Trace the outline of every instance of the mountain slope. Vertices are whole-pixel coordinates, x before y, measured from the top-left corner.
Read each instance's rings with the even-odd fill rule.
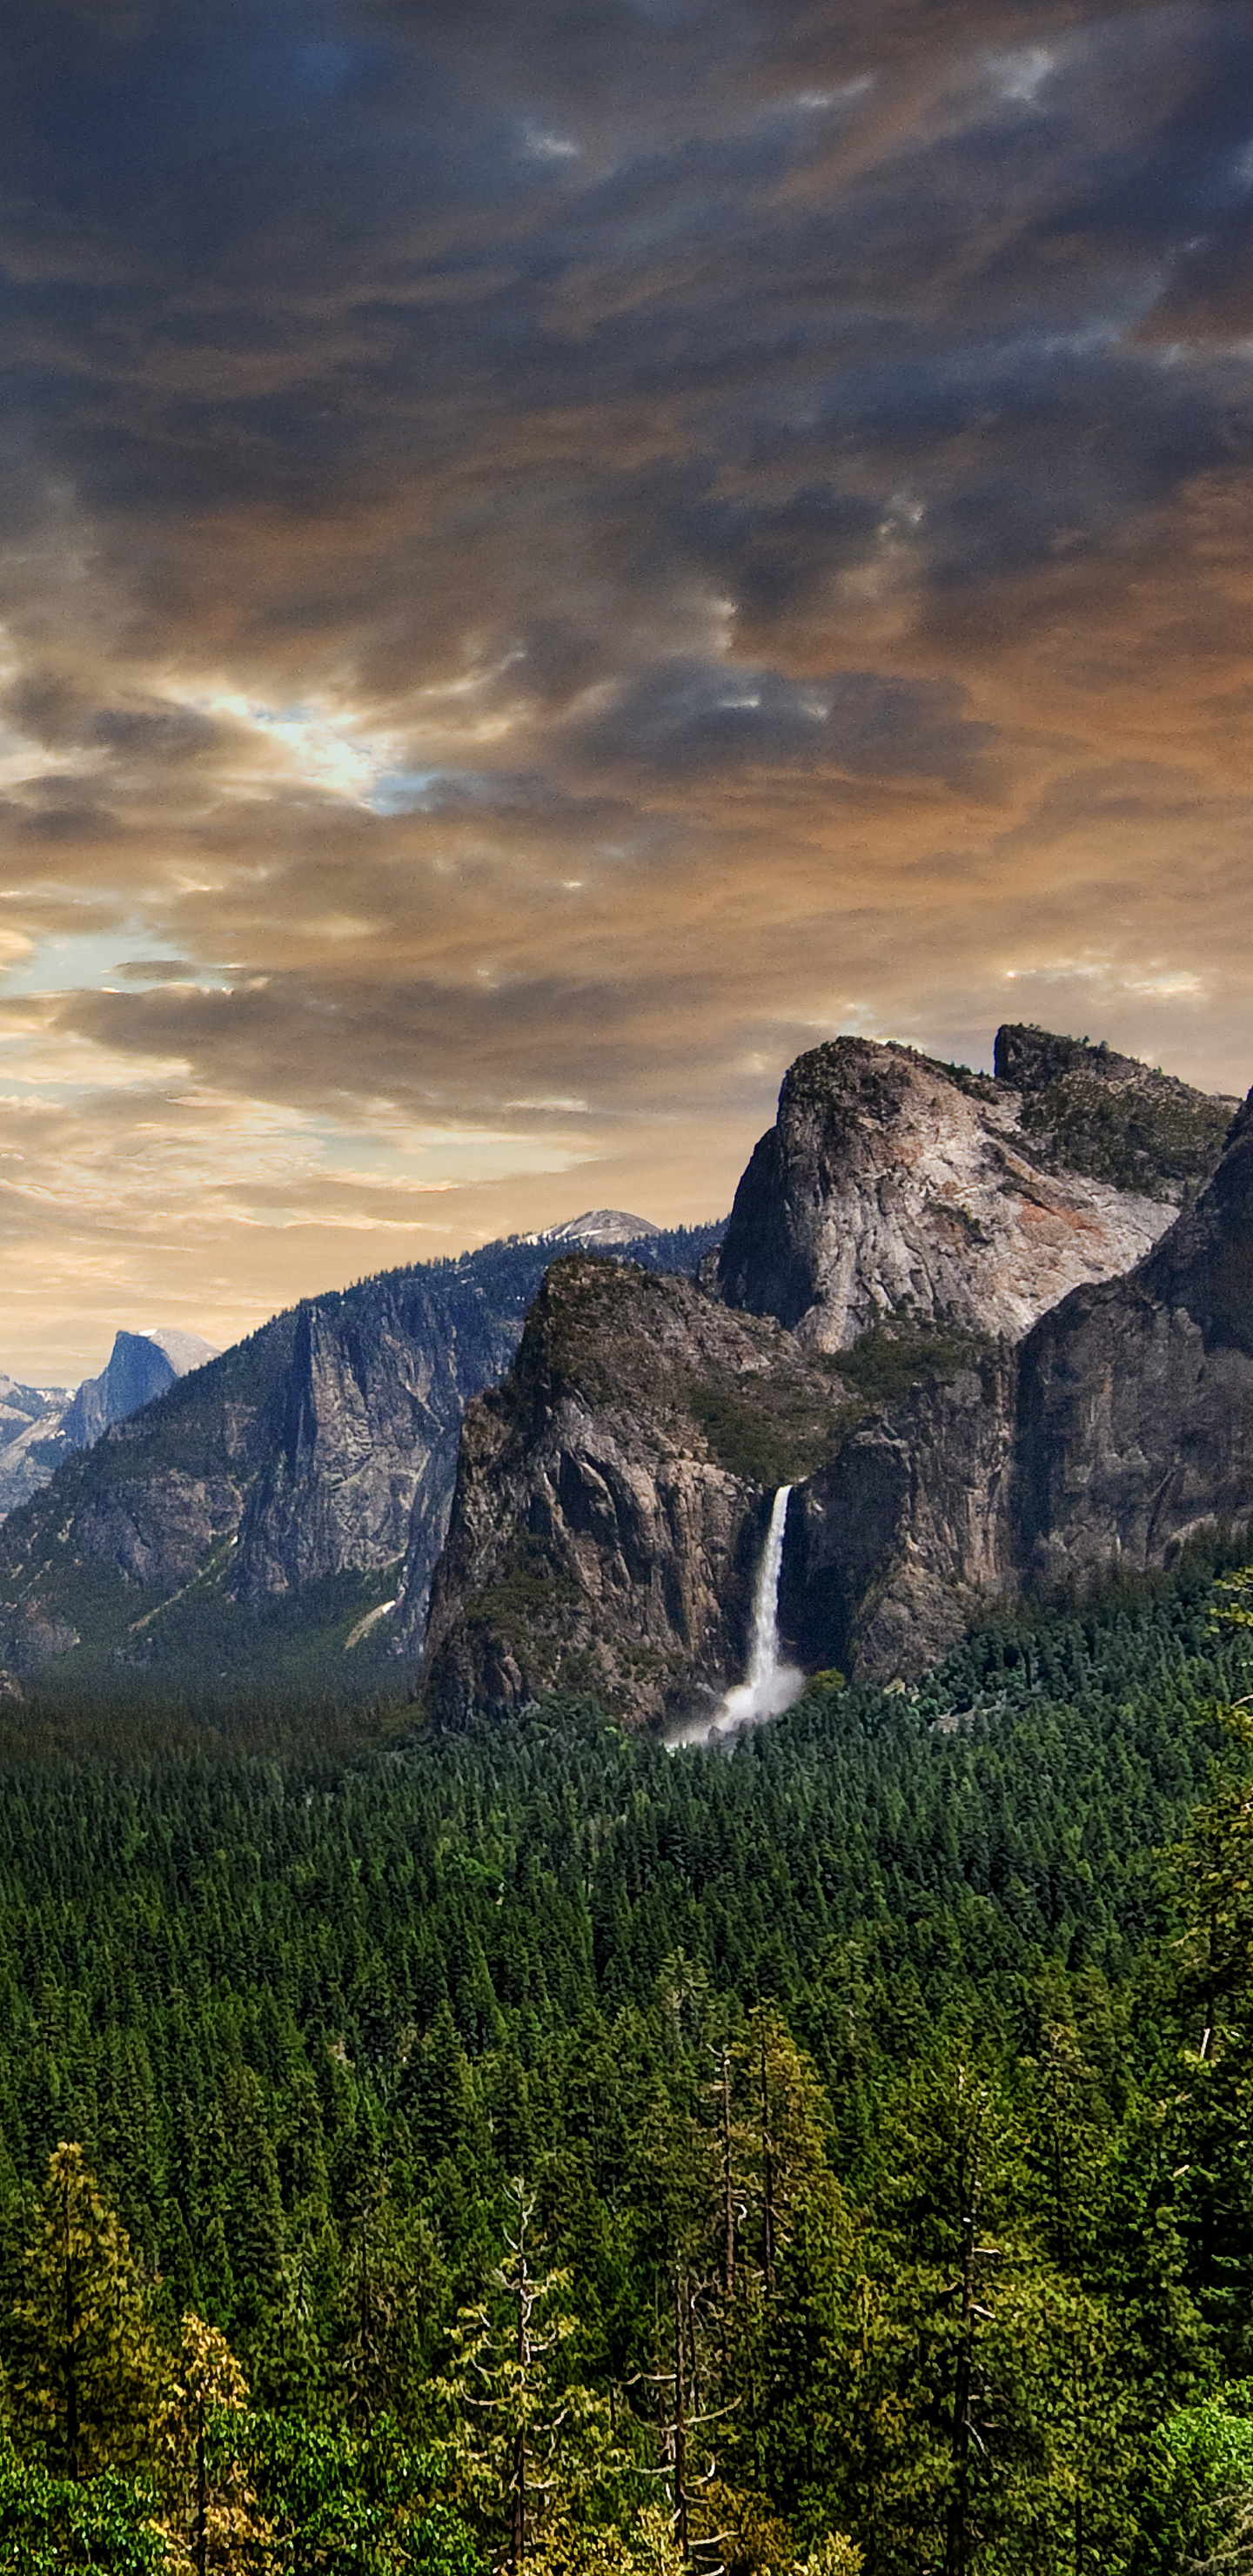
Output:
[[[1243,1526],[1253,1518],[1253,1109],[1246,1103],[1211,1181],[1144,1259],[1123,1277],[1081,1287],[1040,1318],[1020,1346],[943,1386],[923,1386],[870,1423],[796,1496],[782,1614],[804,1659],[870,1674],[917,1671],[993,1598],[1086,1588],[1112,1568],[1161,1569],[1201,1531]]]
[[[100,1376],[82,1382],[67,1410],[62,1427],[66,1440],[76,1448],[91,1445],[111,1423],[123,1420],[166,1391],[172,1384],[218,1355],[215,1347],[198,1335],[175,1329],[142,1335],[118,1330],[109,1362]]]
[[[785,1077],[778,1123],[751,1157],[717,1263],[718,1302],[654,1282],[644,1302],[585,1262],[561,1265],[535,1310],[507,1387],[468,1415],[449,1550],[437,1574],[424,1691],[442,1718],[515,1705],[553,1681],[593,1680],[635,1719],[674,1715],[743,1669],[749,1581],[772,1487],[792,1482],[781,1601],[785,1641],[809,1665],[876,1674],[921,1669],[1022,1576],[1015,1519],[1018,1343],[1078,1279],[1089,1297],[1154,1250],[1180,1202],[1218,1160],[1228,1106],[1095,1049],[1033,1031],[1001,1031],[997,1057],[1020,1070],[1021,1088],[853,1038],[812,1050]],[[780,1436],[741,1442],[735,1488],[719,1487],[717,1543],[709,1542],[710,1422],[741,1422],[748,1408]],[[1134,1190],[1066,1164],[1065,1153],[1133,1174]],[[803,1440],[785,1436],[803,1387],[809,1413]],[[667,1363],[650,1371],[640,1355],[665,1341]],[[642,1677],[637,1658],[646,1644],[657,1659]],[[744,1344],[750,1316],[765,1338]],[[1048,1123],[1027,1132],[1041,1101]]]
[[[733,1315],[689,1280],[650,1276],[640,1269],[577,1255],[552,1266],[533,1305],[507,1385],[467,1407],[449,1542],[437,1568],[428,1639],[427,1695],[444,1724],[464,1724],[476,1710],[507,1711],[551,1688],[598,1688],[633,1722],[658,1721],[680,1703],[694,1668],[706,1693],[732,1680],[743,1656],[754,1568],[762,1540],[762,1492],[828,1455],[856,1404],[833,1370],[770,1320]]]
[[[429,1582],[451,1503],[461,1411],[467,1398],[504,1375],[552,1247],[502,1242],[458,1260],[412,1266],[308,1302],[184,1379],[60,1468],[52,1483],[0,1527],[0,1662],[20,1674],[55,1658],[66,1678],[102,1683],[142,1672],[198,1684],[217,1678],[307,1677],[324,1648],[338,1657],[346,1636],[400,1598],[406,1635],[421,1634]],[[649,1237],[639,1256],[658,1265],[699,1259],[718,1233],[709,1227]],[[368,1658],[390,1643],[387,1617],[368,1627],[359,1653]]]
[[[73,1400],[71,1389],[34,1388],[0,1375],[0,1518],[46,1485],[70,1446],[64,1435],[64,1420]]]
[[[77,1389],[34,1389],[0,1377],[0,1518],[44,1488],[71,1451],[91,1445],[108,1424],[124,1418],[216,1354],[213,1346],[194,1333],[174,1329],[147,1334],[118,1331],[109,1363],[98,1377],[83,1381]]]
[[[1202,1522],[1246,1522],[1253,1513],[1253,1093],[1235,1122],[1228,1148],[1209,1187],[1146,1260],[1125,1279],[1076,1293],[1035,1329],[1022,1350],[1014,1482],[1018,1553],[1026,1579],[1043,1587],[1118,1562],[1140,1567],[1163,1565]]]

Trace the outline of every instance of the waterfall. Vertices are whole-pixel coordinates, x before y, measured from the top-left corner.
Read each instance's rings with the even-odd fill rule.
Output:
[[[777,1624],[777,1603],[787,1516],[791,1487],[784,1485],[775,1492],[767,1537],[759,1567],[754,1597],[752,1650],[746,1682],[727,1696],[728,1712],[732,1699],[743,1700],[742,1714],[749,1717],[778,1714],[774,1701],[781,1673]]]
[[[782,1486],[776,1491],[754,1591],[752,1638],[747,1679],[727,1691],[712,1723],[707,1719],[684,1730],[678,1741],[699,1742],[736,1734],[775,1718],[794,1704],[804,1685],[805,1674],[781,1661],[777,1623],[777,1607],[787,1515],[791,1486]]]

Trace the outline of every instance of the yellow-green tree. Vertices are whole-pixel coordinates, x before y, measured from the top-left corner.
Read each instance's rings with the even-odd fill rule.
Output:
[[[158,2446],[163,2374],[150,2316],[147,2288],[122,2224],[87,2164],[81,2144],[64,2141],[53,2151],[21,2267],[19,2293],[14,2309],[10,2375],[14,2427],[20,2448],[36,2453],[53,2473],[75,2479],[151,2461]]]
[[[492,2548],[493,2561],[515,2575],[534,2558],[543,2566],[582,2562],[597,2530],[615,2520],[627,2463],[617,2449],[608,2404],[580,2381],[573,2356],[578,2326],[564,2306],[570,2276],[543,2268],[532,2241],[533,2199],[520,2182],[512,2185],[513,2222],[486,2301],[459,2313],[452,2371],[441,2386],[460,2493]]]
[[[276,2563],[274,2534],[262,2513],[231,2436],[231,2418],[238,2418],[241,2433],[247,2419],[249,2393],[244,2374],[222,2334],[189,2311],[182,2318],[178,2351],[174,2356],[162,2430],[161,2484],[166,2502],[166,2527],[178,2547],[180,2562],[202,2576],[218,2570],[222,2576],[265,2576]]]

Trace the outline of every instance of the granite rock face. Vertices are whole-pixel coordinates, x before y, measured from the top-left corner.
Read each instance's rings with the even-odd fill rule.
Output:
[[[1053,1164],[1178,1207],[1194,1196],[1211,1176],[1240,1103],[1236,1097],[1201,1094],[1178,1079],[1108,1049],[1025,1025],[1005,1024],[997,1033],[993,1057],[997,1082],[1019,1096],[1021,1131],[1033,1154],[1046,1156]]]
[[[440,1724],[513,1711],[549,1689],[593,1689],[629,1723],[650,1726],[707,1714],[746,1667],[752,1591],[774,1491],[791,1484],[779,1610],[788,1659],[872,1677],[922,1669],[1015,1577],[1002,1494],[1013,1459],[1015,1355],[1009,1344],[958,1337],[916,1341],[908,1355],[917,1374],[894,1400],[871,1402],[842,1367],[769,1319],[734,1313],[691,1282],[648,1278],[584,1260],[555,1264],[532,1310],[511,1377],[466,1410],[449,1541],[436,1569],[422,1690]]]
[[[1126,1276],[1078,1288],[1040,1319],[1019,1346],[1001,1343],[972,1368],[921,1386],[864,1426],[792,1502],[784,1611],[802,1658],[874,1677],[920,1671],[995,1599],[1085,1586],[1117,1565],[1161,1569],[1199,1531],[1253,1521],[1253,1105],[1245,1104],[1212,1180]]]
[[[1076,1293],[1038,1325],[1021,1351],[1013,1490],[1016,1552],[1024,1581],[1035,1586],[1084,1577],[1121,1560],[1139,1568],[1161,1566],[1198,1527],[1216,1522],[1243,1523],[1253,1515],[1253,1094],[1235,1122],[1228,1148],[1207,1190],[1129,1277]]]
[[[593,1250],[639,1244],[649,1238],[658,1238],[662,1230],[650,1221],[620,1210],[597,1208],[544,1231],[535,1240],[561,1249],[577,1247]]]
[[[1038,1138],[1023,1123],[1031,1089],[938,1065],[901,1047],[844,1037],[798,1058],[782,1084],[777,1126],[758,1144],[739,1187],[718,1264],[718,1290],[728,1303],[774,1316],[821,1350],[841,1351],[878,1325],[905,1320],[1016,1338],[1079,1283],[1116,1276],[1138,1260],[1171,1222],[1165,1182],[1146,1153],[1132,1189],[1093,1175],[1081,1150],[1068,1165],[1060,1109]],[[1202,1176],[1214,1166],[1230,1112],[1179,1084],[1180,1116]],[[1111,1139],[1121,1135],[1128,1102],[1104,1074],[1098,1049],[1080,1049],[1077,1073],[1107,1107]],[[1018,1054],[1031,1081],[1044,1089],[1043,1069],[1022,1046]],[[1167,1080],[1136,1067],[1149,1087]]]
[[[279,1423],[274,1425],[241,1518],[231,1588],[235,1599],[251,1604],[352,1568],[396,1565],[399,1586],[402,1559],[412,1601],[424,1611],[430,1575],[447,1524],[462,1411],[468,1397],[503,1374],[516,1348],[521,1314],[497,1313],[469,1278],[453,1284],[381,1281],[366,1301],[317,1301],[298,1310]]]
[[[436,1572],[424,1692],[444,1723],[515,1706],[552,1686],[597,1688],[630,1721],[654,1724],[742,1675],[751,1575],[776,1485],[792,1482],[780,1595],[781,1641],[799,1663],[877,1679],[922,1670],[995,1600],[1129,1548],[1148,1564],[1196,1519],[1253,1507],[1253,1446],[1227,1417],[1253,1412],[1235,1377],[1253,1364],[1253,1212],[1245,1286],[1228,1291],[1219,1356],[1215,1280],[1236,1281],[1243,1125],[1209,1189],[1232,1108],[1102,1050],[1026,1028],[999,1033],[995,1080],[854,1038],[802,1056],[784,1081],[777,1125],[754,1152],[715,1269],[700,1285],[607,1288],[595,1263],[562,1263],[549,1275],[506,1386],[467,1413],[449,1547]],[[728,1455],[710,1435],[752,1388],[760,1419],[795,1420],[801,1384],[811,1391],[806,1437]],[[1208,1393],[1196,1393],[1208,1333]]]
[[[459,1422],[465,1397],[507,1368],[541,1264],[536,1258],[497,1304],[475,1271],[395,1275],[296,1309],[105,1431],[90,1450],[61,1469],[53,1485],[0,1529],[0,1661],[32,1664],[28,1614],[55,1608],[56,1653],[65,1651],[65,1628],[124,1655],[158,1652],[162,1629],[149,1624],[165,1603],[196,1585],[209,1586],[246,1613],[339,1576],[395,1567],[396,1591],[409,1556],[415,1597],[423,1597],[451,1503]],[[115,1595],[101,1621],[92,1567],[110,1579]]]
[[[971,1353],[965,1364],[925,1378],[898,1403],[863,1419],[832,1461],[797,1488],[790,1504],[779,1621],[790,1652],[808,1670],[835,1668],[866,1679],[912,1675],[940,1658],[996,1598],[1018,1587],[1012,1524],[1006,1508],[1012,1471],[1016,1367],[1013,1348],[1002,1342]]]
[[[0,1518],[45,1486],[71,1447],[62,1427],[72,1399],[69,1389],[29,1387],[0,1373]]]
[[[67,1409],[62,1426],[66,1440],[74,1447],[85,1447],[96,1441],[110,1424],[125,1419],[164,1392],[179,1379],[218,1355],[213,1345],[196,1334],[174,1329],[145,1335],[118,1330],[107,1368],[96,1378],[82,1381]]]
[[[400,1657],[414,1675],[432,1608],[419,1686],[445,1723],[517,1707],[551,1686],[595,1689],[630,1722],[651,1726],[705,1707],[744,1671],[752,1587],[774,1490],[792,1484],[780,1601],[784,1642],[804,1665],[882,1677],[923,1667],[988,1603],[1026,1586],[1085,1579],[1118,1556],[1156,1565],[1199,1523],[1253,1512],[1253,1137],[1244,1111],[1219,1162],[1230,1107],[1085,1043],[1007,1028],[990,1078],[855,1038],[813,1050],[786,1077],[777,1125],[753,1154],[713,1278],[661,1274],[706,1252],[717,1230],[646,1239],[623,1263],[614,1210],[574,1221],[606,1248],[553,1261],[554,1237],[512,1242],[314,1300],[174,1383],[67,1463],[0,1528],[0,1664],[25,1673],[67,1653],[94,1680],[118,1662],[195,1679],[210,1653],[259,1678],[283,1618],[328,1652]]]
[[[211,1345],[195,1334],[174,1330],[141,1335],[118,1331],[109,1365],[98,1377],[83,1381],[77,1390],[29,1387],[0,1375],[0,1519],[42,1489],[73,1450],[90,1446],[109,1424],[127,1416],[215,1354]]]
[[[636,1725],[679,1715],[701,1694],[710,1705],[744,1661],[754,1571],[768,1509],[765,1494],[832,1448],[854,1405],[833,1371],[771,1321],[731,1314],[689,1280],[659,1277],[590,1257],[568,1257],[552,1266],[530,1313],[515,1367],[505,1385],[467,1408],[449,1540],[435,1575],[424,1692],[444,1725],[463,1725],[473,1712],[513,1710],[551,1687],[595,1689]]]
[[[504,1376],[552,1249],[545,1242],[492,1244],[459,1260],[416,1265],[310,1302],[172,1383],[169,1349],[157,1353],[165,1390],[137,1412],[107,1424],[91,1448],[65,1458],[53,1481],[0,1527],[0,1663],[26,1671],[77,1648],[104,1674],[118,1662],[193,1680],[221,1646],[243,1677],[271,1674],[276,1616],[284,1616],[298,1657],[300,1633],[326,1635],[336,1655],[348,1636],[412,1656],[421,1644],[430,1579],[451,1508],[461,1414],[467,1398]],[[687,1237],[650,1233],[641,1258],[698,1258],[715,1228]],[[148,1337],[118,1336],[127,1367],[133,1342],[145,1367]]]

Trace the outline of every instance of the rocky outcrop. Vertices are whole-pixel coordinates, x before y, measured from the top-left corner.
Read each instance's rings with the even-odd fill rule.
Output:
[[[1220,1152],[1230,1108],[1137,1067],[1135,1086],[1123,1074],[1128,1061],[1035,1032],[1001,1031],[997,1061],[1018,1069],[1018,1084],[942,1066],[901,1047],[844,1037],[800,1057],[784,1079],[776,1127],[757,1145],[738,1191],[718,1263],[718,1292],[731,1304],[774,1316],[821,1350],[844,1351],[877,1325],[932,1323],[1016,1339],[1073,1287],[1125,1272],[1164,1231],[1187,1176],[1205,1178]],[[1093,1133],[1110,1167],[1136,1173],[1131,1189],[1094,1171]],[[1155,1160],[1145,1098],[1158,1106],[1161,1152]],[[1026,1117],[1042,1102],[1049,1122],[1035,1133]],[[1046,1048],[1070,1051],[1060,1070]]]
[[[1228,1105],[1082,1043],[1015,1028],[998,1035],[995,1079],[853,1038],[811,1051],[787,1075],[778,1120],[745,1173],[711,1292],[665,1269],[698,1262],[717,1230],[646,1238],[629,1261],[575,1254],[554,1264],[523,1335],[523,1317],[554,1253],[550,1236],[392,1274],[308,1304],[178,1381],[67,1464],[0,1529],[0,1662],[26,1671],[67,1652],[95,1678],[121,1661],[193,1681],[207,1668],[261,1677],[281,1618],[301,1651],[416,1661],[433,1601],[422,1687],[447,1722],[519,1705],[550,1686],[595,1688],[634,1723],[655,1724],[720,1691],[743,1672],[752,1580],[775,1488],[794,1485],[782,1574],[784,1638],[805,1664],[881,1676],[925,1666],[987,1603],[1019,1587],[1088,1577],[1117,1554],[1153,1566],[1198,1523],[1253,1510],[1253,1146],[1246,1112],[1211,1183]],[[623,1217],[595,1210],[576,1224],[613,1246]],[[465,1413],[450,1541],[433,1588]]]
[[[90,1446],[110,1423],[124,1418],[214,1355],[212,1346],[195,1334],[174,1330],[145,1336],[118,1331],[109,1365],[98,1377],[82,1382],[78,1389],[31,1388],[0,1374],[0,1519],[43,1489],[73,1450]]]
[[[522,1311],[495,1308],[474,1273],[383,1281],[368,1299],[313,1302],[299,1310],[282,1395],[282,1413],[243,1512],[231,1589],[235,1598],[250,1605],[353,1568],[395,1566],[415,1620],[424,1615],[431,1571],[447,1525],[462,1412],[467,1398],[503,1375],[517,1345]]]
[[[46,1485],[70,1447],[62,1426],[71,1402],[70,1390],[32,1388],[0,1374],[0,1519]]]
[[[435,1574],[424,1692],[444,1724],[461,1725],[476,1711],[511,1711],[551,1687],[598,1690],[630,1722],[652,1724],[725,1687],[741,1668],[769,1492],[832,1452],[857,1406],[832,1369],[770,1321],[733,1315],[691,1283],[583,1256],[555,1263],[530,1312],[516,1364],[505,1386],[467,1408],[449,1542]]]
[[[784,1648],[805,1666],[881,1678],[922,1670],[997,1598],[1105,1561],[1121,1547],[1151,1564],[1199,1517],[1253,1509],[1253,1378],[1253,1328],[1233,1321],[1253,1294],[1253,1213],[1244,1255],[1242,1157],[1253,1149],[1242,1122],[1211,1186],[1189,1204],[1217,1161],[1232,1107],[1086,1044],[1022,1028],[999,1032],[995,1080],[862,1040],[842,1039],[802,1057],[784,1080],[777,1125],[754,1152],[708,1289],[606,1284],[595,1263],[562,1263],[549,1275],[506,1387],[467,1414],[450,1542],[435,1579],[425,1691],[444,1722],[511,1707],[551,1686],[596,1688],[634,1722],[656,1722],[742,1673],[749,1585],[775,1486],[792,1482],[779,1605]],[[804,1386],[821,1452],[784,1441],[729,1456],[710,1428],[728,1424],[750,1384],[759,1421],[786,1422]]]
[[[790,1504],[779,1617],[789,1651],[807,1670],[835,1668],[865,1678],[915,1674],[939,1658],[997,1598],[1018,1585],[1012,1530],[1006,1506],[1012,1465],[1016,1362],[1012,1349],[1004,1343],[971,1352],[962,1364],[928,1375],[895,1405],[870,1415],[849,1437],[835,1458],[795,1491]]]
[[[432,1569],[448,1523],[462,1410],[467,1398],[502,1378],[517,1346],[525,1313],[552,1253],[546,1242],[504,1242],[454,1260],[417,1265],[307,1303],[173,1384],[140,1411],[108,1424],[90,1450],[68,1456],[51,1483],[0,1528],[0,1662],[27,1672],[66,1652],[95,1676],[138,1664],[183,1686],[225,1666],[245,1680],[273,1680],[277,1618],[303,1674],[311,1639],[337,1656],[351,1637],[355,1664],[419,1648]],[[639,1256],[660,1265],[700,1258],[718,1229],[649,1236]],[[118,1336],[125,1364],[148,1337]],[[162,1335],[163,1367],[181,1356]]]
[[[1084,1587],[1117,1565],[1162,1569],[1200,1531],[1253,1522],[1253,1094],[1209,1183],[1128,1276],[1078,1288],[1042,1317],[1018,1348],[1004,1346],[942,1384],[924,1385],[865,1425],[792,1502],[785,1572],[784,1620],[803,1659],[875,1677],[924,1669],[995,1598]]]
[[[196,1334],[172,1328],[144,1335],[118,1330],[107,1368],[96,1378],[83,1381],[68,1406],[61,1428],[69,1445],[83,1448],[95,1442],[109,1425],[125,1419],[162,1394],[179,1379],[218,1355],[214,1346]]]
[[[1177,1208],[1197,1193],[1213,1172],[1240,1102],[1236,1097],[1203,1094],[1174,1077],[1110,1050],[1022,1024],[1005,1024],[996,1034],[993,1062],[998,1083],[1019,1097],[1021,1131],[1033,1154],[1046,1156],[1052,1167],[1086,1175]]]
[[[591,1249],[637,1246],[649,1238],[658,1238],[662,1230],[649,1221],[620,1210],[597,1208],[545,1231],[534,1239],[558,1248],[579,1247]]]
[[[90,1489],[72,1531],[78,1563],[93,1563],[114,1569],[139,1590],[158,1594],[189,1584],[221,1541],[234,1543],[241,1512],[241,1484],[224,1469],[195,1474],[170,1464],[158,1479],[128,1478],[124,1472]]]
[[[1014,1479],[1015,1544],[1024,1580],[1036,1588],[1079,1579],[1119,1561],[1143,1568],[1162,1565],[1198,1527],[1219,1522],[1241,1524],[1253,1517],[1253,1094],[1210,1185],[1147,1259],[1125,1279],[1076,1293],[1037,1326],[1021,1353]]]

